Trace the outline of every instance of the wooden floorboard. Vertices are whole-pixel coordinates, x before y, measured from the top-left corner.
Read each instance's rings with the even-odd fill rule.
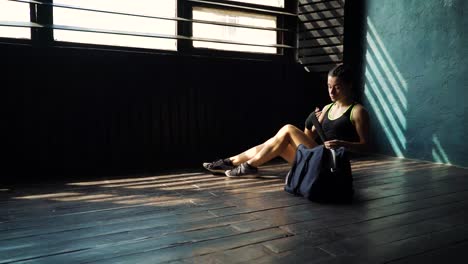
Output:
[[[0,195],[0,263],[428,263],[444,263],[449,258],[467,260],[465,252],[468,248],[468,169],[426,162],[378,156],[353,159],[352,164],[356,195],[352,204],[321,204],[288,194],[283,189],[285,176],[289,168],[287,164],[273,164],[261,167],[260,177],[235,179],[198,172],[145,176],[99,178],[72,182],[65,181],[1,187]]]

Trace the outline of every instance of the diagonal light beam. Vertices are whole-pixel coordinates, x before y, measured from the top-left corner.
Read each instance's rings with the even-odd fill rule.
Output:
[[[388,119],[389,123],[389,127],[391,127],[403,149],[406,149],[406,139],[404,135],[403,131],[399,126],[394,116],[393,117],[393,112],[390,108],[387,101],[384,100],[385,98],[382,94],[380,90],[375,86],[376,82],[370,73],[370,69],[366,67],[366,78],[367,78],[369,82],[368,89],[372,90],[372,91],[376,96],[376,100],[382,108],[386,118]]]
[[[386,63],[374,41],[371,36],[367,33],[367,42],[369,46],[377,61],[379,62],[383,72],[387,78],[386,78],[390,83],[392,87],[391,94],[395,93],[398,98],[401,105],[404,109],[405,110],[407,110],[407,100],[401,89],[402,84],[398,84],[394,76],[390,70],[389,69]]]
[[[392,111],[387,112],[387,114],[392,115],[396,115],[398,123],[397,127],[401,127],[401,130],[406,130],[406,119],[404,114],[395,99],[391,94],[390,89],[387,85],[383,80],[385,78],[380,72],[376,63],[372,57],[367,52],[366,57],[370,71],[375,77],[380,88],[379,91],[379,99],[387,99],[385,102],[386,105],[392,105]]]
[[[404,93],[408,91],[407,83],[406,82],[397,68],[394,62],[389,55],[385,46],[380,38],[376,32],[376,30],[373,24],[369,18],[367,18],[367,23],[369,31],[374,37],[377,43],[381,48],[386,59],[390,65],[393,71],[402,85],[402,88],[404,89]]]
[[[380,109],[380,108],[376,100],[372,94],[371,95],[370,89],[366,89],[365,88],[364,93],[374,112],[376,114],[377,118],[383,129],[385,134],[391,145],[395,153],[398,157],[403,157],[403,154],[400,148],[398,143],[395,138],[392,131],[388,128],[390,127],[385,119],[384,115]],[[370,83],[367,83],[366,87],[370,87]]]

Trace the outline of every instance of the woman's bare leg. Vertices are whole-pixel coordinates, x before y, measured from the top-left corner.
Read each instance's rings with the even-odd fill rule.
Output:
[[[294,161],[297,149],[295,148],[294,148],[290,143],[280,155],[281,157],[289,163],[289,165],[292,165]]]
[[[251,159],[260,152],[265,145],[271,143],[271,141],[274,139],[272,138],[261,144],[251,148],[237,155],[233,156],[229,158],[235,166],[239,165],[242,163],[247,161]]]
[[[295,151],[300,144],[302,144],[309,148],[311,148],[317,145],[317,143],[303,132],[296,127],[292,125],[286,125],[280,129],[276,135],[270,140],[264,143],[264,145],[258,153],[247,162],[252,166],[257,167],[278,156],[282,154],[287,158],[288,162],[293,162],[289,159],[291,159],[291,150],[287,148],[290,146]]]
[[[275,139],[273,138],[270,139],[264,143],[251,148],[250,149],[235,156],[233,156],[229,158],[235,166],[236,166],[253,158],[256,154],[260,152],[265,145],[266,144],[271,144],[271,142]],[[291,165],[294,161],[296,149],[290,143],[285,150],[279,155]]]

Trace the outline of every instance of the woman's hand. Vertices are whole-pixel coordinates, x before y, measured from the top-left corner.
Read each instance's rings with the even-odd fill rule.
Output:
[[[334,149],[344,146],[344,141],[340,140],[331,140],[329,141],[325,141],[324,144],[325,148],[330,149]]]
[[[322,112],[319,107],[316,107],[314,111],[317,118],[318,120]]]
[[[316,107],[314,111],[310,113],[305,122],[305,129],[304,133],[308,134],[307,130],[312,130],[313,126],[313,116],[315,115],[318,120],[322,112],[320,109],[321,108]]]

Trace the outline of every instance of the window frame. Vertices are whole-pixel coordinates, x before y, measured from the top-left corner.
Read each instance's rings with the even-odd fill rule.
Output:
[[[0,43],[5,44],[11,44],[26,45],[26,46],[31,44],[33,39],[33,27],[25,25],[28,23],[26,22],[24,23],[17,23],[20,24],[26,24],[23,26],[18,26],[20,25],[14,26],[9,26],[12,27],[30,28],[30,37],[29,39],[21,38],[15,38],[4,36],[0,36]],[[29,12],[30,22],[34,21],[33,20],[32,13],[32,8],[30,4],[29,6]]]
[[[29,2],[31,23],[30,25],[31,33],[31,39],[19,39],[4,37],[0,37],[1,44],[16,44],[43,47],[58,47],[101,50],[120,51],[141,53],[162,54],[168,54],[186,56],[200,56],[240,58],[255,59],[265,59],[274,60],[281,59],[294,60],[296,41],[297,16],[296,12],[297,0],[285,0],[285,6],[284,8],[246,3],[236,1],[218,0],[175,0],[177,9],[175,18],[176,22],[176,34],[177,50],[153,49],[98,44],[67,42],[54,40],[53,33],[53,0],[24,0],[23,3]],[[250,13],[276,15],[277,22],[276,29],[284,28],[289,32],[277,31],[277,45],[285,45],[282,43],[287,43],[292,48],[276,48],[280,52],[274,53],[269,53],[251,52],[194,47],[192,37],[192,11],[193,7],[208,7],[223,10],[227,10],[244,11]],[[45,27],[33,27],[34,23],[41,25],[50,25]]]
[[[55,46],[66,47],[82,47],[98,49],[113,50],[133,51],[138,52],[163,53],[176,53],[178,49],[176,48],[175,50],[159,48],[150,48],[130,46],[119,45],[105,44],[93,43],[77,42],[69,41],[53,40]],[[155,16],[151,16],[141,15],[135,14],[134,17],[142,16],[145,17],[160,17],[164,20],[168,20],[175,21],[176,27],[176,36],[177,34],[177,28],[178,20],[173,17]],[[125,12],[113,11],[109,11],[103,10],[103,13],[117,14],[118,15]],[[95,10],[99,13],[101,9],[85,8],[82,9]],[[103,29],[102,31],[120,31],[118,30],[107,30]],[[131,16],[135,13],[125,13]],[[134,32],[136,34],[146,34],[142,33]],[[177,7],[177,0],[173,0],[176,2],[176,9]],[[178,46],[177,39],[174,40]],[[156,33],[147,33],[150,34],[158,34]],[[175,19],[167,19],[169,18],[173,18]],[[128,36],[133,36],[131,35],[125,35]],[[121,32],[126,32],[125,30]],[[127,33],[132,33],[131,31]],[[159,35],[164,35],[163,33]]]
[[[296,0],[285,0],[285,6],[284,8],[247,3],[237,1],[215,0],[177,0],[184,3],[184,13],[178,15],[182,17],[193,20],[192,13],[193,7],[205,7],[230,11],[241,11],[248,13],[272,15],[276,16],[277,23],[276,28],[281,28],[288,29],[290,32],[277,31],[277,45],[283,45],[288,42],[290,46],[295,47],[296,17],[295,15],[293,19],[287,19],[287,16],[291,16],[296,13],[295,7],[297,2]],[[225,50],[209,48],[195,47],[193,45],[193,41],[190,41],[183,46],[184,52],[197,55],[212,55],[224,57],[245,57],[265,59],[266,58],[282,58],[293,59],[294,53],[294,48],[278,48],[276,53],[247,52],[243,51]],[[192,36],[192,27],[193,23],[186,23],[184,30],[188,35]],[[290,15],[281,15],[281,13],[290,14]],[[288,38],[288,34],[293,35]],[[295,12],[287,12],[291,10]]]

